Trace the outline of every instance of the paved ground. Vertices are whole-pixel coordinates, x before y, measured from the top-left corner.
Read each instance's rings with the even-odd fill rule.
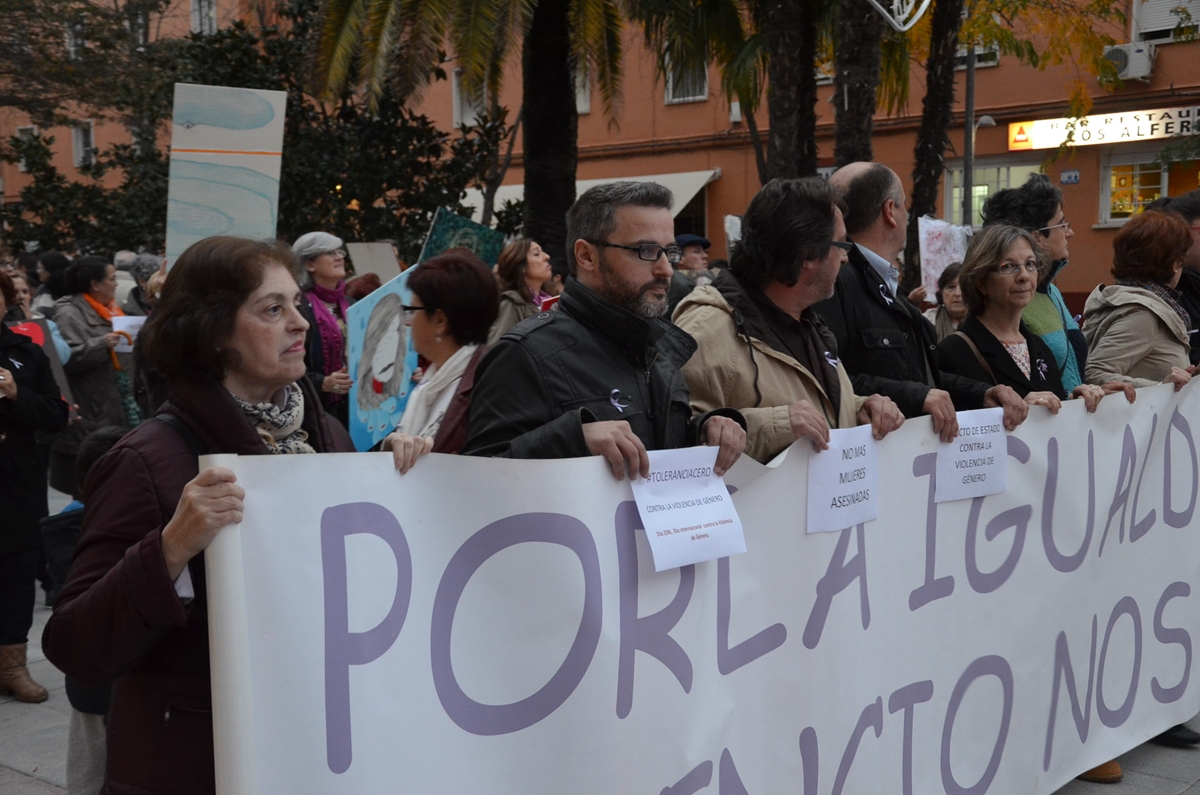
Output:
[[[50,690],[50,700],[41,704],[22,704],[9,697],[0,697],[0,795],[65,795],[65,762],[69,705],[65,694],[63,675],[46,660],[40,649],[41,632],[51,612],[39,604],[35,611],[35,619],[29,646],[30,671],[35,679]],[[1056,795],[1200,795],[1200,749],[1179,750],[1144,744],[1119,758],[1126,775],[1119,785],[1096,785],[1075,781],[1060,789]],[[51,491],[51,511],[57,513],[69,500],[67,496]],[[1200,731],[1199,717],[1189,723],[1192,728]],[[998,795],[1021,795],[1015,792]]]

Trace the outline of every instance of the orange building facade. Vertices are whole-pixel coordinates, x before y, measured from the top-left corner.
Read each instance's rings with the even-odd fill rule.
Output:
[[[1035,69],[990,52],[976,55],[976,118],[991,116],[996,126],[978,128],[972,192],[976,210],[991,191],[1020,184],[1031,171],[1044,170],[1063,191],[1066,215],[1073,228],[1071,264],[1057,281],[1075,309],[1095,284],[1111,279],[1111,238],[1128,217],[1159,195],[1175,195],[1200,187],[1197,163],[1163,168],[1154,162],[1172,134],[1197,132],[1191,119],[1200,119],[1200,41],[1174,41],[1180,4],[1200,20],[1200,0],[1132,0],[1125,29],[1112,32],[1127,60],[1124,86],[1111,91],[1088,79],[1093,104],[1085,141],[1083,126],[1076,129],[1077,146],[1056,157],[1056,145],[1065,135],[1069,83],[1076,73],[1066,68]],[[716,69],[678,86],[665,86],[639,31],[630,25],[625,36],[623,100],[612,116],[605,113],[595,86],[579,89],[579,188],[594,180],[628,177],[660,178],[677,191],[677,230],[705,234],[713,243],[709,258],[727,257],[726,218],[740,215],[760,184],[746,120],[724,98]],[[913,65],[909,104],[899,116],[877,116],[873,141],[875,159],[892,167],[909,186],[923,90],[923,68]],[[961,224],[959,183],[962,175],[964,69],[957,71],[956,109],[937,216]],[[225,25],[244,11],[239,3],[226,0],[177,0],[166,16],[161,35],[177,35],[201,25]],[[452,79],[431,85],[416,104],[444,130],[470,119],[472,109],[457,90],[452,61],[445,66]],[[819,88],[817,137],[822,171],[832,170],[834,141],[833,85]],[[56,163],[63,174],[77,173],[80,133],[67,129],[49,131],[56,136]],[[520,138],[498,199],[520,195],[522,178]],[[520,104],[520,78],[515,64],[510,69],[499,101],[514,115]],[[26,178],[15,165],[0,166],[5,201],[13,200]],[[97,148],[128,137],[118,126],[97,124],[92,135]],[[29,124],[16,114],[0,109],[0,136],[8,137]],[[765,135],[767,118],[764,106],[756,118]]]

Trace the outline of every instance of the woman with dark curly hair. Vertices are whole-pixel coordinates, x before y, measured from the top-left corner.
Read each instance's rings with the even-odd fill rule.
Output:
[[[1112,274],[1118,279],[1115,285],[1096,287],[1086,302],[1083,332],[1088,341],[1089,349],[1085,376],[1089,383],[1124,381],[1139,387],[1171,382],[1179,388],[1188,382],[1190,318],[1175,289],[1192,242],[1189,224],[1173,213],[1147,212],[1131,218],[1115,236]]]
[[[496,274],[502,291],[498,316],[489,333],[487,343],[491,344],[518,323],[539,313],[543,302],[552,296],[543,291],[542,285],[553,276],[549,254],[544,251],[538,243],[529,238],[520,238],[509,243],[501,253],[496,266]]]

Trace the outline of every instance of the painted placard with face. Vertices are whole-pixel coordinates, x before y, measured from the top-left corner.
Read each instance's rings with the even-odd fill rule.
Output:
[[[406,406],[408,397],[415,385],[412,378],[417,362],[405,321],[403,306],[410,301],[411,293],[406,286],[411,269],[400,275],[349,308],[347,319],[348,339],[348,367],[354,382],[350,390],[349,431],[356,448],[361,451],[370,448],[395,429]]]

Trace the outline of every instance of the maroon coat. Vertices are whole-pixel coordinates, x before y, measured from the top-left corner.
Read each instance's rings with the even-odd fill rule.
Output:
[[[58,668],[88,685],[115,680],[109,716],[106,783],[101,795],[207,795],[215,791],[207,616],[203,554],[188,563],[196,598],[185,604],[177,595],[162,557],[161,532],[174,513],[184,486],[199,473],[197,459],[189,444],[164,422],[150,421],[133,430],[94,466],[87,480],[85,518],[69,576],[43,635],[43,651]],[[253,455],[270,454],[228,392],[216,381],[170,384],[169,403],[162,408],[190,425],[209,452]],[[300,379],[306,410],[303,427],[317,452],[346,452],[354,450],[344,429],[324,415],[319,399],[307,380]]]
[[[436,435],[431,452],[440,453],[457,454],[466,441],[468,434],[468,420],[475,373],[477,366],[489,348],[481,344],[471,357],[445,413]]]

